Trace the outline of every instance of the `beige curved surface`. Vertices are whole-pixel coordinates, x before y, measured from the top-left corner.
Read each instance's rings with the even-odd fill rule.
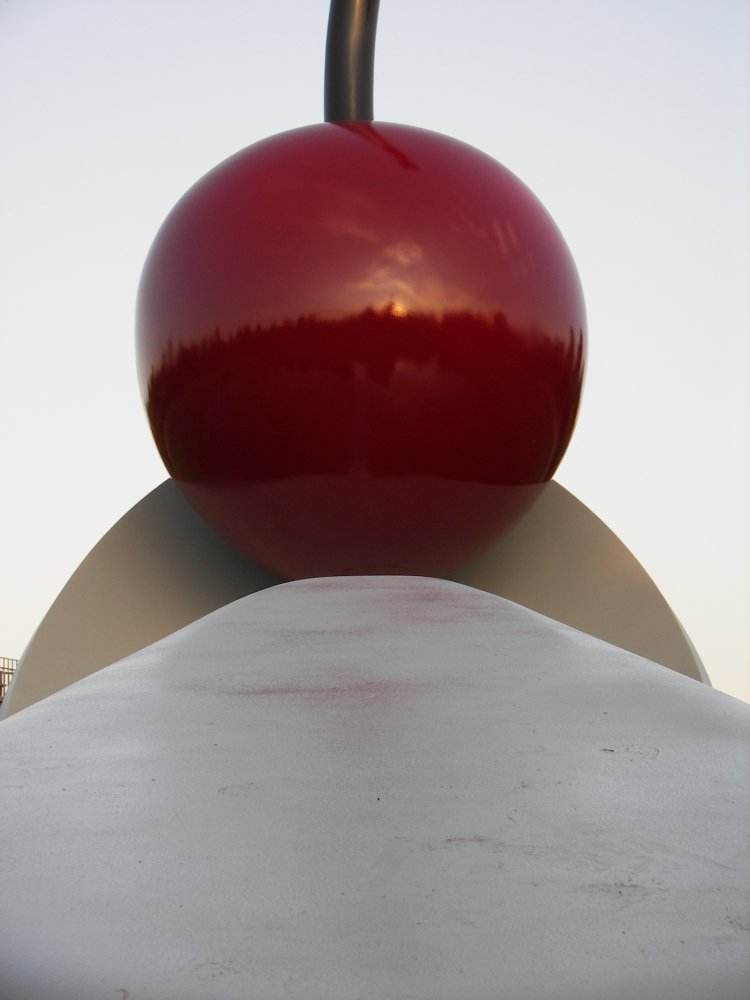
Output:
[[[145,497],[105,535],[78,567],[37,629],[19,663],[14,679],[0,711],[3,718],[130,654],[233,601],[281,582],[237,553],[198,517],[169,479]],[[494,547],[451,579],[505,598],[706,683],[708,678],[688,638],[650,577],[616,536],[589,510],[559,484],[552,482],[525,518]]]
[[[695,648],[658,588],[632,553],[593,512],[557,483],[552,483],[521,523],[490,550],[449,578],[508,599],[703,682],[711,684]]]

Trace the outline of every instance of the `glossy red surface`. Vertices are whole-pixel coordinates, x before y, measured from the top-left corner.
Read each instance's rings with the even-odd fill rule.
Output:
[[[405,125],[358,123],[313,125],[264,140],[226,160],[195,185],[174,208],[155,239],[142,275],[137,311],[139,379],[152,430],[166,467],[199,512],[247,555],[285,578],[381,571],[441,574],[474,556],[516,521],[554,472],[573,433],[585,356],[585,310],[576,268],[560,233],[533,194],[498,162],[456,140]]]

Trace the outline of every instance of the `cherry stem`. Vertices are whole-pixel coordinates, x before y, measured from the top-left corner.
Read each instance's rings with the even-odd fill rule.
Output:
[[[351,121],[373,121],[373,94],[374,54],[379,0],[331,0],[327,37],[325,67],[324,118],[326,122]]]

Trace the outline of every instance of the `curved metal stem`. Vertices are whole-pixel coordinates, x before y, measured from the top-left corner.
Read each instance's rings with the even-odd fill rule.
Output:
[[[326,47],[325,74],[324,119],[329,122],[360,120],[369,121],[373,120],[373,94],[374,52],[379,0],[331,0]]]

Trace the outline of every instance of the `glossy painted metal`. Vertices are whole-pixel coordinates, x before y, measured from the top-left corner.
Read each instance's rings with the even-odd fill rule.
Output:
[[[446,573],[488,547],[523,514],[555,471],[571,436],[579,403],[585,356],[585,310],[579,279],[563,238],[539,201],[515,176],[481,151],[435,133],[400,125],[353,122],[310,126],[265,139],[228,159],[195,185],[176,206],[157,235],[142,275],[137,308],[139,379],[152,430],[166,467],[195,508],[242,552],[285,578],[362,572]]]
[[[374,56],[379,4],[379,0],[332,0],[329,15],[326,50],[324,100],[325,110],[324,117],[326,122],[355,121],[373,121]]]

